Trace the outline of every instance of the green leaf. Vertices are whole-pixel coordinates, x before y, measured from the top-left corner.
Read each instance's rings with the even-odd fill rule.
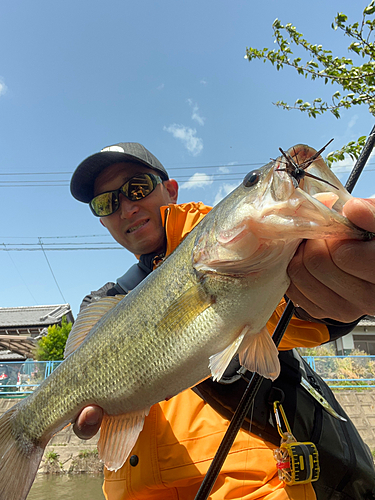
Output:
[[[373,1],[364,9],[363,14],[366,15],[371,15],[375,13],[375,8],[374,1]]]

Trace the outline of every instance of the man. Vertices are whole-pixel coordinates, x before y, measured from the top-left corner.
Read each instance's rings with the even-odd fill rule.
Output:
[[[171,252],[210,209],[201,203],[177,205],[178,186],[176,180],[170,179],[163,165],[141,145],[136,143],[119,143],[89,157],[78,166],[72,178],[71,189],[73,196],[80,201],[90,204],[90,208],[118,243],[138,257],[147,258],[151,268]],[[151,498],[155,500],[172,498],[189,499],[194,497],[229,422],[189,389],[168,401],[162,402],[152,408],[130,458],[118,472],[105,472],[104,492],[108,500]],[[287,295],[298,305],[297,313],[301,319],[294,318],[283,340],[282,349],[321,344],[350,331],[362,315],[375,313],[375,242],[312,240],[302,243],[288,268],[291,283]],[[275,500],[313,500],[316,496],[310,484],[286,487],[278,479],[272,452],[275,446],[254,434],[241,430],[212,492],[211,499],[233,498]],[[352,222],[369,231],[375,231],[375,202],[371,200],[352,200],[345,205],[345,213]],[[80,438],[91,438],[100,427],[102,412],[100,408],[93,406],[84,409],[77,419],[73,429]],[[119,293],[117,284],[109,283],[83,300],[82,308],[98,297]],[[271,330],[285,304],[281,303],[268,324]]]

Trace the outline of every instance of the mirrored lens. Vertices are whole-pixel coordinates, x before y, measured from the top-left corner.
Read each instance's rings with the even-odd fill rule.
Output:
[[[134,201],[142,199],[149,195],[155,188],[162,181],[160,177],[153,174],[144,173],[133,177],[126,182],[118,190],[102,193],[92,199],[89,205],[95,216],[102,217],[110,215],[116,211],[119,207],[119,195],[120,191],[127,199]]]
[[[141,174],[143,175],[136,176],[132,178],[126,183],[122,186],[121,191],[127,198],[133,201],[141,199],[149,195],[154,189],[157,183],[154,183],[152,178],[150,174]]]
[[[118,206],[118,196],[116,192],[112,191],[113,192],[109,192],[103,193],[94,198],[90,203],[90,206],[95,215],[100,217],[112,214],[113,212],[117,210]]]

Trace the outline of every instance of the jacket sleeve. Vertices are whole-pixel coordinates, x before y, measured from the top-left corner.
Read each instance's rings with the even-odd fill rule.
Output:
[[[95,291],[91,291],[91,293],[85,296],[81,303],[79,313],[81,312],[89,305],[93,302],[100,299],[101,298],[108,295],[115,295],[115,293],[111,293],[114,288],[115,284],[116,283],[109,282],[99,289]]]
[[[336,339],[350,332],[356,325],[359,321],[359,319],[351,323],[343,323],[329,319],[316,319],[311,317],[307,312],[300,308],[296,308],[295,313],[287,328],[278,350],[288,350],[297,347],[314,347]],[[282,299],[279,305],[268,322],[267,327],[270,333],[273,333],[286,305],[285,299]]]
[[[295,307],[295,316],[300,319],[311,322],[324,324],[327,327],[329,336],[329,341],[335,340],[351,332],[359,322],[363,318],[359,318],[351,323],[344,323],[331,319],[327,318],[321,319],[316,319],[312,317],[305,311],[299,307]]]

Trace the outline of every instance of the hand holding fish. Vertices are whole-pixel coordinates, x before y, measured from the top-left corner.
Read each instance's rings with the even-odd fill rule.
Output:
[[[73,430],[77,436],[81,439],[90,439],[95,436],[99,429],[102,421],[103,415],[103,410],[98,406],[89,406],[84,408],[77,418],[73,426]]]
[[[291,284],[287,292],[288,297],[316,319],[327,318],[343,322],[351,322],[366,314],[375,315],[375,241],[364,242],[351,240],[305,240],[299,247],[288,268],[288,273],[291,280]],[[351,199],[345,204],[343,212],[349,220],[358,226],[371,232],[375,232],[375,200],[371,199],[366,200],[356,199]]]

